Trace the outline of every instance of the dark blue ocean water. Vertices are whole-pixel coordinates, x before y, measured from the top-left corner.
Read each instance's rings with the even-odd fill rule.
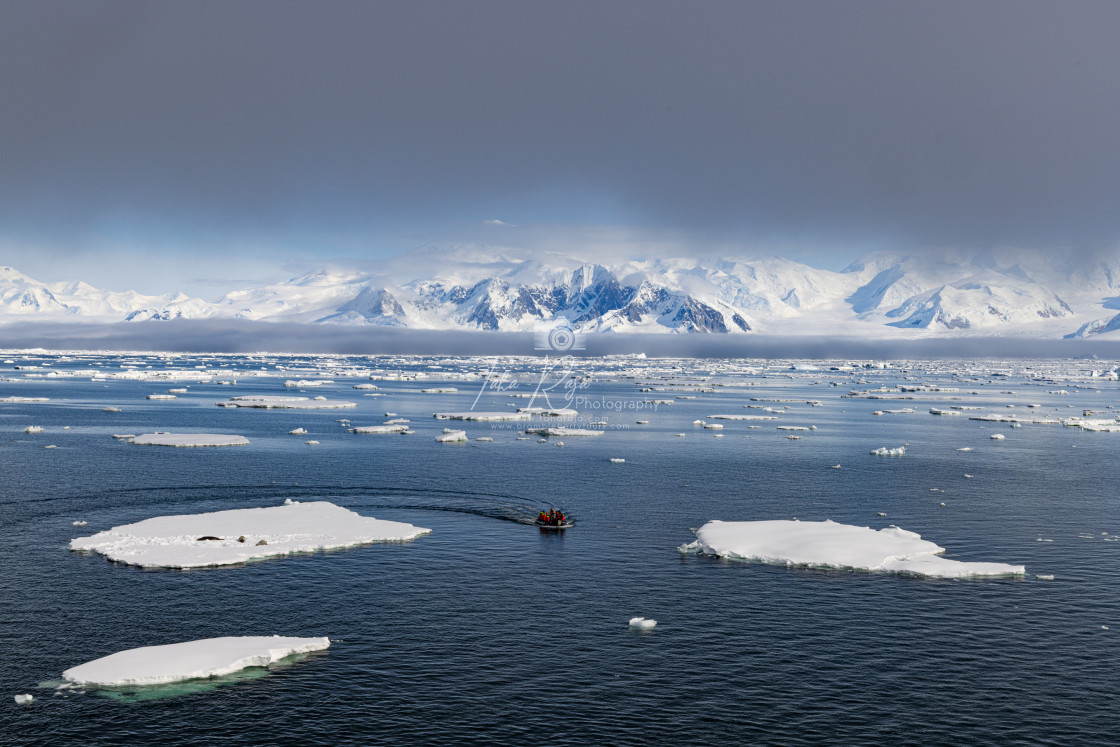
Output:
[[[962,384],[958,401],[840,399],[846,391],[930,376],[912,371],[870,372],[868,385],[852,385],[852,374],[725,376],[734,386],[645,412],[608,413],[613,429],[601,437],[542,444],[486,423],[463,426],[494,443],[435,444],[444,425],[432,412],[469,409],[479,390],[470,381],[376,382],[387,396],[364,398],[348,378],[305,393],[358,401],[356,410],[266,411],[214,407],[231,395],[299,393],[280,386],[290,373],[223,386],[196,383],[175,401],[148,401],[144,396],[186,384],[61,378],[0,382],[0,396],[50,396],[46,404],[0,404],[0,743],[7,744],[641,744],[1099,744],[1120,742],[1115,717],[1120,701],[1120,512],[1116,484],[1120,433],[1090,433],[1055,425],[1008,427],[928,414],[928,407],[960,403],[1002,411],[1007,403],[1042,403],[1029,414],[1069,415],[1120,404],[1115,381],[1058,395],[1020,378]],[[67,551],[69,539],[151,516],[278,504],[288,499],[326,499],[365,514],[432,528],[418,540],[189,572],[142,570]],[[681,555],[677,550],[704,521],[796,518],[879,526],[897,524],[945,547],[949,558],[1026,564],[1022,578],[957,581],[772,566]],[[118,650],[220,635],[330,636],[332,648],[268,672],[159,691],[56,691],[62,670]],[[154,431],[242,433],[251,446],[215,449],[140,448],[110,436]],[[751,397],[819,399],[821,407],[793,403],[779,421],[727,422],[721,439],[691,423],[714,413],[743,413]],[[638,381],[588,366],[587,398],[632,403],[679,394],[639,392]],[[336,419],[379,424],[388,410],[413,420],[414,436],[361,436],[348,433]],[[563,506],[579,523],[559,536],[517,522],[550,505]],[[626,620],[639,614],[660,621],[650,633],[630,632]],[[818,426],[796,441],[773,428],[777,423]],[[910,444],[902,459],[872,457],[870,448]],[[477,409],[505,409],[509,398],[487,392]],[[90,363],[47,359],[39,363],[62,371]],[[456,385],[458,394],[420,395],[419,388]],[[913,406],[915,414],[874,416],[873,410]],[[35,694],[30,706],[15,706],[13,694]]]

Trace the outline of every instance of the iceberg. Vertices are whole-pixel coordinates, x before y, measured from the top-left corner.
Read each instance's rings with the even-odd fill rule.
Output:
[[[250,667],[263,667],[291,655],[327,649],[331,643],[327,637],[308,638],[270,636],[240,636],[205,639],[172,644],[141,647],[118,652],[68,669],[62,673],[63,679],[73,684],[99,686],[127,686],[164,684],[192,679],[201,679],[225,675]]]
[[[946,550],[916,533],[893,526],[875,531],[871,528],[836,523],[828,520],[822,522],[777,520],[725,522],[713,519],[696,531],[696,541],[680,548],[720,557],[798,566],[876,571],[923,576],[950,578],[1025,575],[1025,566],[986,562],[964,562],[940,557]]]
[[[184,434],[162,433],[148,433],[134,436],[128,440],[131,444],[144,445],[152,445],[174,447],[211,447],[245,445],[250,443],[248,439],[239,435],[211,434]]]
[[[295,553],[352,547],[377,542],[395,542],[413,539],[431,531],[405,523],[368,518],[324,500],[263,508],[238,509],[208,513],[156,517],[72,540],[70,550],[97,552],[116,562],[144,567],[185,569],[236,564]],[[199,539],[213,536],[220,539]]]
[[[906,451],[906,446],[902,446],[894,448],[881,447],[870,451],[870,455],[883,456],[904,456]]]

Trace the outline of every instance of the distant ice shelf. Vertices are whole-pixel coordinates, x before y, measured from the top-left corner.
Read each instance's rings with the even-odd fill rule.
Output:
[[[118,652],[68,669],[62,673],[63,679],[73,684],[96,686],[131,686],[154,685],[226,675],[250,667],[264,667],[291,655],[327,649],[331,642],[325,637],[236,636],[205,639],[171,644],[141,647]]]

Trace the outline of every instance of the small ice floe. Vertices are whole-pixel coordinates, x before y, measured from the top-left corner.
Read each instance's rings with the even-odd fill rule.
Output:
[[[11,396],[0,398],[0,403],[36,403],[49,401],[49,398],[45,397],[32,397]]]
[[[802,439],[802,436],[796,435],[789,435],[785,437],[790,440],[798,440]]]
[[[680,437],[682,438],[686,436],[686,434],[684,433],[679,433],[675,434],[676,437]]]
[[[656,620],[649,619],[642,617],[635,617],[630,619],[628,624],[629,628],[637,630],[650,630],[658,624]]]
[[[18,705],[23,705],[30,704],[34,699],[33,695],[29,694],[18,694],[14,696],[14,702]]]
[[[435,442],[446,443],[466,442],[468,438],[465,431],[459,430],[452,430],[451,432],[442,434],[435,437]]]
[[[304,442],[307,445],[320,445],[320,441],[316,440],[308,440]]]
[[[283,504],[284,505],[291,505],[301,503],[298,501],[294,501],[290,498],[286,498]]]
[[[425,388],[420,390],[421,393],[435,394],[444,393],[457,393],[459,390],[456,388],[446,387],[444,388]]]
[[[1035,578],[1039,580],[1054,580],[1054,574],[1036,574]]]
[[[431,531],[410,524],[367,517],[325,501],[302,503],[293,501],[282,506],[229,510],[197,514],[162,516],[112,528],[92,535],[71,540],[70,550],[97,552],[114,561],[142,567],[183,569],[238,564],[270,557],[352,547],[380,542],[396,542],[414,539]]]
[[[534,407],[518,408],[518,414],[536,415],[548,417],[573,418],[578,416],[578,411],[570,408],[556,408]]]
[[[48,449],[56,449],[58,448],[57,445],[51,444],[52,445],[47,445],[43,448]]]
[[[249,445],[249,440],[243,436],[237,435],[215,434],[184,434],[162,433],[150,433],[135,436],[129,440],[134,445],[151,445],[173,447],[213,447]]]
[[[880,517],[885,517],[888,515],[884,512],[879,512],[876,514]]]
[[[841,469],[842,465],[841,464],[837,464],[830,467],[833,469]]]
[[[309,638],[271,636],[239,636],[208,639],[130,649],[106,656],[66,670],[61,674],[65,681],[80,685],[103,686],[135,686],[164,684],[191,679],[209,678],[229,674],[250,667],[265,667],[290,655],[327,649],[331,643],[327,637]]]
[[[959,452],[970,452],[974,449],[971,447],[962,447],[960,448],[954,449]]]
[[[283,396],[242,396],[231,398],[228,402],[216,403],[220,406],[231,407],[265,409],[333,409],[357,407],[357,403],[337,400],[328,400],[324,397],[317,397],[310,399],[305,397]]]
[[[972,479],[974,475],[966,473],[963,476],[967,479]]]
[[[189,390],[185,388],[172,388],[167,391],[171,394],[186,394]]]
[[[85,526],[87,525],[87,521],[83,520],[77,520],[72,522],[73,527],[74,526]]]
[[[373,384],[362,383],[364,384],[355,384],[352,388],[360,390],[377,390],[380,388]]]
[[[170,394],[151,394],[146,396],[148,400],[172,400],[177,399],[176,395]]]
[[[995,433],[990,435],[990,439],[995,440],[1003,440],[1006,438],[1004,434],[999,433]]]
[[[351,433],[360,434],[400,434],[410,429],[407,425],[375,425],[373,426],[367,426],[351,428],[349,429]]]
[[[562,447],[564,446],[564,442],[562,441],[556,441],[554,445],[558,447]]]
[[[117,440],[131,440],[137,436],[134,434],[113,434],[112,437]]]
[[[714,519],[696,531],[696,541],[678,549],[732,559],[751,560],[784,565],[876,571],[945,578],[1025,575],[1025,566],[999,563],[957,561],[941,557],[944,549],[915,533],[893,526],[878,530],[832,522],[783,520],[723,522]]]
[[[29,426],[24,429],[24,433],[29,434],[37,434],[45,432],[43,426],[32,425],[34,426]]]
[[[484,437],[479,437],[475,438],[476,443],[477,442],[493,442],[494,439],[492,437],[488,437],[482,436]]]
[[[1105,631],[1109,630],[1109,626],[1105,625],[1102,625],[1100,626],[1101,630],[1105,630]]]
[[[704,426],[707,422],[701,419],[698,419],[693,421],[692,425]]]
[[[703,426],[704,429],[713,430],[720,430],[724,429],[724,425],[716,423],[704,423]]]
[[[649,424],[650,420],[638,420],[637,419],[636,424],[643,425]]]
[[[333,380],[288,380],[284,382],[284,388],[301,388],[318,387],[329,383],[333,383]]]
[[[612,463],[613,463],[619,464],[627,462],[625,458],[611,458],[608,460]]]
[[[870,451],[870,455],[883,456],[904,456],[906,452],[906,445],[894,448],[881,447]]]
[[[474,421],[484,422],[491,421],[520,420],[531,420],[533,416],[531,413],[506,411],[499,412],[466,411],[468,412],[446,412],[434,413],[432,417],[445,420],[449,419],[453,420]]]
[[[948,410],[936,408],[930,408],[929,413],[934,415],[945,416],[959,416],[962,414],[958,411],[954,410]]]
[[[111,406],[109,407],[103,408],[102,412],[113,413],[117,413],[121,412],[121,408]]]
[[[299,427],[287,432],[291,435],[304,435],[308,433],[307,429]]]
[[[396,417],[398,414],[394,412],[385,412],[384,415],[386,417]]]
[[[544,428],[531,428],[524,431],[527,434],[552,437],[601,436],[605,432],[601,430],[597,430],[578,428],[556,427],[546,427]]]

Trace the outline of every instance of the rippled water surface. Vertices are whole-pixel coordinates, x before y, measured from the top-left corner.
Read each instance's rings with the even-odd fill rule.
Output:
[[[432,381],[377,382],[386,397],[364,397],[344,378],[304,394],[356,400],[358,409],[303,412],[215,408],[232,394],[287,394],[280,378],[240,379],[236,388],[195,383],[174,402],[144,399],[177,384],[59,377],[0,383],[0,396],[50,397],[49,402],[0,404],[2,478],[0,548],[0,742],[7,744],[457,744],[1098,744],[1115,742],[1120,672],[1120,511],[1115,484],[1120,433],[1089,433],[1056,425],[1001,426],[926,413],[946,396],[898,402],[840,398],[854,386],[848,373],[776,377],[771,371],[652,410],[607,413],[613,429],[600,437],[518,441],[514,430],[481,423],[462,426],[493,443],[437,444],[436,410],[468,410],[479,391],[475,382],[451,382],[456,394],[420,394]],[[189,571],[143,570],[66,550],[70,538],[157,515],[276,505],[286,499],[327,499],[363,514],[432,528],[416,541],[268,560],[238,567]],[[677,552],[704,521],[794,518],[910,529],[946,548],[948,558],[1025,564],[1025,578],[954,581],[722,561]],[[63,669],[119,650],[218,635],[330,636],[332,648],[274,668],[152,691],[55,690]],[[983,376],[952,400],[998,412],[1039,402],[1032,413],[1065,416],[1120,404],[1116,381],[1065,389],[1014,379],[991,383]],[[142,448],[110,436],[154,431],[236,433],[250,438],[250,446],[213,449]],[[754,428],[728,420],[721,439],[691,423],[714,413],[743,413],[751,397],[814,399]],[[675,395],[640,393],[637,382],[596,370],[584,395],[618,403]],[[414,436],[361,436],[348,433],[337,419],[377,425],[388,410],[413,420]],[[561,535],[522,523],[549,505],[565,507],[578,524]],[[869,449],[910,444],[904,459],[872,457]],[[652,632],[631,632],[626,620],[639,615],[659,620]],[[477,408],[505,409],[509,398],[488,391]],[[795,441],[774,425],[817,425]],[[904,372],[875,372],[873,386],[897,384]],[[883,407],[914,407],[915,414],[872,415]],[[12,694],[35,694],[29,706],[15,706]],[[59,371],[78,364],[43,359]]]

